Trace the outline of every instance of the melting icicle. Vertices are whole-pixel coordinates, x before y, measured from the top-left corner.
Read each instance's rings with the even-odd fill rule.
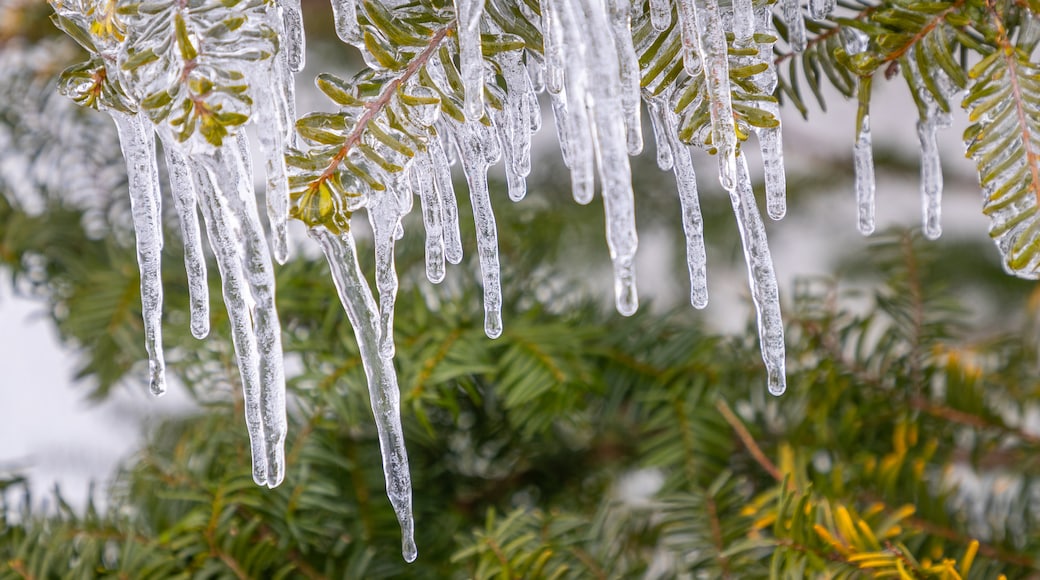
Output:
[[[333,12],[335,29],[338,37],[344,42],[348,44],[357,44],[361,39],[361,32],[358,24],[355,0],[331,0]]]
[[[441,138],[431,138],[428,145],[430,157],[430,166],[433,170],[434,182],[440,201],[443,214],[443,231],[445,255],[448,262],[452,264],[460,264],[463,257],[457,202],[455,195],[450,169],[445,150]]]
[[[593,133],[587,100],[588,86],[586,59],[588,28],[579,25],[580,9],[572,4],[572,0],[548,0],[546,10],[551,10],[559,21],[565,43],[569,52],[566,56],[565,90],[561,91],[562,102],[553,100],[554,116],[558,123],[557,127],[564,153],[564,160],[571,171],[572,191],[575,200],[582,205],[590,203],[594,194],[595,151]],[[615,66],[612,71],[620,70]],[[611,45],[608,50],[614,51]]]
[[[699,76],[702,69],[701,54],[699,46],[699,34],[698,15],[694,0],[679,0],[679,8],[678,13],[680,21],[684,69],[691,76]]]
[[[547,1],[543,6],[541,13],[543,36],[543,42],[545,58],[545,74],[546,88],[552,94],[558,94],[564,90],[565,64],[563,31],[558,12],[553,3]]]
[[[792,50],[797,53],[799,53],[805,50],[807,43],[805,22],[800,7],[800,0],[783,0],[783,18],[788,30],[788,41]]]
[[[640,114],[641,90],[640,83],[641,79],[639,62],[634,48],[631,30],[630,7],[630,0],[607,0],[613,37],[620,69],[621,97],[625,123],[628,154],[634,156],[642,153],[643,141]]]
[[[781,126],[765,128],[755,128],[759,140],[761,152],[763,159],[767,214],[774,220],[782,219],[786,213],[786,179],[783,150]],[[764,102],[761,107],[774,115],[779,123],[780,113],[778,104],[774,102]]]
[[[145,344],[149,359],[149,386],[153,395],[160,396],[166,392],[164,355],[162,344],[162,312],[163,292],[161,274],[162,228],[160,201],[161,197],[155,153],[154,132],[151,122],[141,115],[129,115],[113,110],[109,112],[116,123],[122,152],[127,166],[131,203],[131,209],[135,232],[137,257],[140,269],[143,324],[145,333]]]
[[[392,359],[395,354],[395,347],[393,329],[394,311],[398,285],[394,256],[395,233],[400,224],[402,212],[398,202],[398,197],[393,190],[401,185],[393,185],[391,189],[378,196],[374,196],[368,208],[368,217],[372,228],[375,248],[376,283],[379,298],[378,304],[379,314],[379,356]]]
[[[752,0],[732,0],[733,18],[732,31],[738,45],[750,45],[755,29],[755,14]]]
[[[176,145],[171,142],[164,141],[164,152],[175,206],[180,218],[180,227],[183,239],[185,266],[188,282],[190,309],[190,328],[194,337],[201,339],[207,336],[210,328],[209,309],[209,298],[206,261],[202,246],[201,233],[197,213],[197,203],[190,169],[184,155],[177,150]]]
[[[697,0],[695,8],[699,40],[708,92],[713,144],[718,149],[720,181],[724,188],[731,191],[736,187],[736,166],[737,140],[734,122],[729,81],[728,46],[717,0]]]
[[[358,263],[357,254],[353,238],[349,232],[338,236],[319,226],[309,230],[310,236],[318,242],[327,258],[340,299],[353,328],[368,381],[369,393],[378,433],[387,493],[402,529],[402,553],[405,560],[411,562],[417,558],[417,549],[414,540],[411,482],[400,414],[400,392],[392,359],[379,355],[379,328],[377,306]]]
[[[665,31],[671,25],[672,17],[672,8],[669,0],[650,0],[649,6],[650,10],[651,24],[654,29],[660,32]]]
[[[282,10],[285,33],[282,37],[286,52],[290,72],[299,73],[304,69],[306,51],[304,29],[301,4],[301,0],[279,0],[278,4]],[[335,0],[332,1],[335,6]]]
[[[758,212],[745,157],[740,155],[737,161],[737,188],[730,195],[742,242],[748,270],[752,299],[756,309],[761,350],[768,377],[768,391],[774,395],[782,395],[786,388],[784,329],[780,309],[778,286],[768,245],[764,225]]]
[[[854,157],[855,189],[859,230],[864,236],[873,233],[875,226],[875,193],[876,189],[870,127],[868,115],[863,115],[854,147]]]
[[[812,19],[817,21],[825,19],[833,10],[837,0],[809,0],[809,14]]]
[[[255,110],[257,133],[265,163],[267,212],[272,232],[272,254],[281,265],[286,262],[289,254],[288,237],[289,191],[285,158],[285,145],[288,128],[286,123],[292,122],[284,87],[294,81],[284,63],[276,60],[270,68],[263,68],[257,71],[261,75],[272,75],[281,80],[274,84],[258,75],[253,78],[252,86],[257,87],[258,105]]]
[[[655,138],[657,157],[657,163],[659,168],[664,171],[672,170],[673,165],[673,154],[670,136],[668,132],[668,123],[666,115],[668,107],[668,100],[648,99],[646,102],[651,123]]]
[[[483,285],[486,335],[493,339],[499,337],[503,331],[501,283],[496,222],[489,196],[486,174],[488,167],[498,158],[497,143],[491,130],[478,121],[469,121],[457,125],[456,141],[460,158],[467,180],[476,229],[477,247]]]
[[[923,218],[923,230],[926,237],[933,240],[939,238],[942,232],[941,221],[941,200],[943,189],[943,180],[942,169],[937,142],[937,129],[950,126],[951,122],[949,114],[940,111],[934,103],[930,103],[927,117],[917,122],[917,129],[921,150],[921,191]]]
[[[668,110],[665,129],[672,153],[673,167],[681,206],[683,228],[686,239],[687,261],[691,287],[691,303],[695,308],[702,309],[706,307],[708,302],[708,292],[706,272],[707,261],[703,231],[703,220],[700,207],[694,167],[689,147],[681,143],[678,138],[678,116]],[[667,109],[667,99],[662,102],[652,99],[653,107]]]
[[[505,97],[505,106],[500,110],[493,110],[492,115],[499,132],[499,138],[505,164],[509,196],[512,201],[521,201],[526,194],[526,177],[531,171],[531,146],[530,131],[532,123],[530,117],[532,113],[531,103],[534,93],[533,87],[522,63],[523,51],[500,52],[497,58],[506,86]]]
[[[464,89],[464,106],[466,118],[470,120],[479,120],[484,114],[483,94],[484,88],[484,72],[480,33],[480,22],[484,6],[483,0],[453,0],[458,22],[457,31],[460,71]]]
[[[419,193],[425,232],[426,232],[425,257],[426,275],[431,282],[436,284],[442,282],[446,274],[445,263],[445,248],[442,223],[444,212],[434,179],[434,170],[429,156],[421,154],[416,157],[410,172],[415,188]]]
[[[625,122],[621,80],[618,75],[619,65],[603,5],[597,2],[581,2],[586,24],[585,28],[590,34],[587,66],[595,126],[594,148],[598,165],[605,211],[608,246],[614,267],[616,308],[621,315],[630,316],[638,309],[638,298],[635,281],[634,259],[638,243],[635,225],[634,198],[631,181],[631,172],[625,142]]]

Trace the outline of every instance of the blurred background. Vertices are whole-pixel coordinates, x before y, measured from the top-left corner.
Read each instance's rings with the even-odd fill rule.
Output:
[[[125,177],[112,123],[104,114],[81,110],[55,92],[55,75],[83,54],[46,20],[50,8],[38,0],[0,0],[0,192],[9,216],[16,210],[45,221],[0,222],[0,443],[0,474],[27,476],[38,499],[58,485],[71,505],[84,506],[92,482],[103,485],[140,445],[145,432],[163,418],[192,414],[199,400],[175,384],[164,398],[154,400],[146,393],[143,347],[123,353],[117,345],[143,341],[138,335],[115,341],[110,357],[138,359],[131,373],[109,376],[93,365],[104,337],[77,336],[68,310],[86,305],[48,299],[62,290],[34,284],[33,256],[15,253],[9,242],[18,227],[48,227],[38,240],[50,252],[105,252],[104,248],[61,247],[61,211],[85,211],[79,224],[93,241],[111,234],[124,241],[130,239]],[[878,272],[867,265],[874,241],[856,232],[851,159],[855,105],[829,92],[824,110],[814,105],[806,121],[792,106],[782,108],[788,187],[788,217],[766,225],[786,309],[799,279],[835,279],[847,290],[868,293],[878,282]],[[536,139],[528,198],[516,206],[507,200],[501,167],[492,168],[492,196],[500,229],[521,231],[544,219],[566,226],[564,241],[545,254],[538,244],[508,246],[527,234],[503,235],[503,259],[508,269],[537,268],[531,275],[546,275],[547,293],[556,285],[583,291],[609,310],[612,303],[610,270],[598,201],[585,208],[570,202],[569,180],[556,146],[550,113]],[[988,236],[973,164],[963,156],[964,115],[958,110],[953,127],[940,135],[944,178],[943,237],[932,243],[937,265],[934,272],[947,282],[948,291],[969,306],[965,321],[972,335],[983,337],[1023,323],[1032,284],[1005,276]],[[646,123],[644,153],[632,163],[640,241],[637,269],[642,302],[639,316],[670,311],[687,303],[688,283],[673,175],[656,168],[652,132]],[[878,231],[919,229],[921,218],[915,109],[900,76],[875,85],[872,119],[877,177]],[[709,254],[710,304],[694,316],[715,332],[744,333],[750,320],[746,272],[728,197],[717,183],[714,158],[696,155]],[[305,2],[309,65],[297,78],[299,114],[331,107],[312,84],[316,73],[329,70],[347,78],[360,67],[356,52],[336,40],[327,1]],[[317,249],[296,229],[296,252],[312,256]],[[762,175],[754,142],[747,146],[754,176]],[[179,285],[177,260],[166,256],[171,285]],[[404,243],[421,243],[421,228],[413,223]],[[166,329],[187,327],[186,321],[166,319]],[[120,275],[132,278],[136,264],[129,260]],[[454,278],[445,287],[474,281]],[[435,296],[441,288],[422,291]]]

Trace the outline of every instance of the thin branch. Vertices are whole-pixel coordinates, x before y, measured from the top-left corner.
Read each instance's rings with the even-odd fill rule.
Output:
[[[726,421],[733,429],[745,447],[759,465],[777,481],[782,481],[783,477],[776,465],[769,459],[755,441],[753,437],[741,421],[722,398],[717,400],[715,405]]]

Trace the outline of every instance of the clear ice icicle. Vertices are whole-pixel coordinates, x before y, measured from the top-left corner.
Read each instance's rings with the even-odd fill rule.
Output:
[[[929,103],[927,118],[918,121],[917,130],[921,151],[921,181],[920,186],[922,203],[923,229],[925,236],[929,239],[938,239],[942,234],[941,219],[941,201],[943,189],[943,179],[941,162],[937,142],[937,129],[948,127],[951,123],[949,114],[940,111],[934,103]]]
[[[755,15],[752,0],[732,0],[733,18],[732,31],[734,35],[736,42],[741,45],[746,45],[750,44],[755,30]]]
[[[782,219],[786,213],[786,177],[783,153],[782,133],[780,125],[775,127],[755,128],[759,141],[763,162],[767,213],[771,219],[776,220]],[[772,113],[779,123],[780,113],[778,104],[774,102],[764,102],[761,107]]]
[[[646,103],[655,138],[658,167],[665,172],[673,168],[673,154],[668,129],[669,124],[666,116],[668,108],[668,100],[648,99]]]
[[[689,147],[681,143],[678,137],[678,116],[668,110],[666,120],[668,124],[665,128],[669,139],[673,162],[672,168],[676,179],[682,214],[682,223],[686,241],[687,260],[691,289],[690,299],[693,306],[699,309],[706,308],[708,301],[708,292],[706,272],[707,262],[703,230],[703,219],[700,207],[694,167]],[[666,101],[653,105],[659,108],[667,108]]]
[[[142,115],[128,115],[111,109],[110,113],[116,123],[121,147],[128,173],[132,217],[136,236],[136,252],[140,270],[143,325],[145,334],[145,344],[149,359],[149,385],[151,393],[158,396],[166,393],[164,354],[162,344],[162,314],[163,292],[161,273],[162,231],[161,210],[161,192],[159,184],[153,126],[149,120]]]
[[[545,80],[547,90],[552,94],[559,94],[564,88],[565,69],[564,42],[562,26],[559,15],[553,2],[548,1],[543,4],[541,14],[543,37],[543,43],[545,58]]]
[[[745,155],[739,155],[737,162],[737,188],[730,195],[742,242],[748,270],[752,300],[756,310],[761,351],[767,372],[768,391],[774,395],[781,395],[786,389],[784,329],[780,309],[778,286],[764,226],[758,211],[746,162]]]
[[[482,50],[481,51],[480,23],[484,7],[484,0],[453,0],[457,18],[457,34],[459,49],[459,67],[464,90],[464,106],[466,118],[470,120],[479,120],[484,114],[483,96],[484,86],[484,74]]]
[[[261,75],[270,74],[282,80],[277,83],[272,83],[258,75],[254,77],[252,86],[257,87],[259,105],[255,110],[257,134],[265,164],[267,213],[271,225],[272,237],[271,250],[276,260],[283,265],[289,256],[288,235],[289,191],[285,158],[285,148],[287,131],[286,122],[290,123],[287,96],[284,89],[286,83],[292,83],[292,76],[285,63],[275,60],[269,68],[262,68],[257,71]]]
[[[193,336],[199,339],[205,338],[208,334],[210,326],[209,307],[209,290],[207,280],[207,268],[197,211],[197,203],[191,171],[184,156],[177,148],[175,143],[164,141],[164,151],[172,194],[179,217],[181,234],[183,238],[185,266],[188,284],[190,308],[190,328]]]
[[[713,144],[718,151],[720,182],[725,189],[732,191],[736,186],[736,167],[737,139],[733,113],[729,80],[728,46],[717,0],[696,0],[694,5],[700,46],[709,101],[709,110],[712,126]]]
[[[805,50],[807,42],[805,24],[800,5],[800,0],[783,0],[782,11],[783,18],[788,30],[788,41],[792,50],[799,53]]]
[[[334,24],[337,35],[343,42],[350,44],[355,44],[361,40],[361,33],[357,18],[357,11],[355,0],[331,0],[331,4],[333,11]]]
[[[377,428],[388,497],[398,519],[402,532],[402,553],[405,560],[412,563],[417,557],[412,509],[412,492],[408,461],[400,415],[400,392],[392,359],[379,355],[379,327],[377,306],[358,263],[357,254],[353,238],[349,232],[338,236],[321,226],[309,229],[310,236],[318,242],[327,258],[340,299],[353,328],[367,378],[371,404]]]
[[[572,191],[575,200],[582,205],[590,203],[594,195],[595,147],[587,97],[589,68],[586,63],[588,34],[594,30],[580,23],[582,16],[580,7],[575,6],[573,0],[547,0],[546,5],[559,20],[568,52],[566,56],[565,88],[560,94],[562,101],[553,101],[554,113],[565,161],[571,171]],[[616,60],[612,70],[616,78],[618,69]],[[610,30],[603,21],[604,30]],[[613,45],[606,48],[613,52]],[[579,2],[588,0],[574,0]]]
[[[652,27],[659,32],[664,31],[671,25],[672,17],[672,13],[671,4],[669,0],[650,0],[649,4],[651,23]]]
[[[531,171],[531,119],[532,111],[531,100],[534,96],[534,89],[522,63],[523,51],[509,51],[498,54],[497,58],[506,86],[504,107],[500,110],[493,110],[492,115],[497,126],[501,148],[504,157],[509,196],[512,201],[520,201],[526,194],[526,177]]]
[[[817,21],[822,20],[828,16],[833,10],[837,0],[809,0],[809,14],[812,19]]]
[[[429,156],[425,154],[419,154],[413,163],[410,173],[416,189],[419,193],[426,238],[425,249],[425,266],[427,278],[433,283],[440,283],[444,278],[446,273],[445,260],[445,249],[442,223],[444,212],[434,179],[434,170]]]
[[[456,125],[456,140],[460,158],[467,180],[476,229],[477,249],[483,286],[486,336],[493,339],[499,337],[503,331],[501,281],[498,248],[497,227],[489,196],[486,172],[489,166],[497,156],[490,146],[495,140],[489,129],[478,121],[469,121]]]
[[[452,181],[450,167],[442,140],[439,136],[429,140],[428,148],[430,157],[430,166],[433,171],[433,183],[436,188],[442,210],[442,230],[444,242],[445,257],[450,264],[460,264],[463,257],[457,202]]]
[[[607,0],[611,26],[620,70],[621,92],[621,99],[624,115],[628,154],[634,156],[642,152],[643,145],[642,128],[640,119],[641,81],[640,67],[633,43],[630,16],[630,0]]]
[[[393,331],[394,311],[398,286],[398,279],[395,266],[394,253],[395,232],[400,225],[402,212],[399,203],[398,197],[393,190],[401,185],[397,184],[378,195],[373,197],[367,212],[373,233],[375,252],[376,284],[378,294],[379,326],[380,332],[378,348],[380,357],[393,358],[395,354],[395,347]]]
[[[876,188],[869,116],[864,114],[857,132],[857,137],[854,147],[854,176],[858,230],[866,236],[874,232],[875,226],[875,192]]]
[[[617,73],[619,67],[603,5],[593,0],[580,0],[589,33],[588,69],[589,82],[595,127],[594,147],[599,173],[606,216],[606,230],[609,249],[614,268],[616,309],[625,317],[634,314],[638,307],[634,261],[638,243],[635,225],[634,194],[632,189],[630,164],[625,146],[625,122],[621,80]]]
[[[301,4],[301,0],[279,0],[278,4],[282,10],[285,34],[282,38],[287,54],[288,65],[291,72],[298,73],[304,69],[306,52],[304,27]]]
[[[696,76],[700,74],[702,69],[702,64],[700,56],[699,40],[698,15],[695,5],[695,0],[678,0],[678,13],[680,24],[684,69],[691,76]]]

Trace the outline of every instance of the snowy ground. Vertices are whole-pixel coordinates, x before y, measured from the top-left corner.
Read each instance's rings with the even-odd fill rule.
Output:
[[[57,343],[54,331],[36,303],[11,295],[9,280],[0,280],[0,433],[0,472],[17,470],[31,477],[38,498],[57,483],[75,506],[84,504],[89,481],[104,481],[134,449],[148,424],[160,417],[191,410],[187,396],[173,384],[167,397],[154,399],[146,393],[119,389],[105,402],[93,406],[84,400],[85,389],[72,386],[72,362]],[[842,248],[859,247],[865,252],[869,244],[855,232],[855,208],[850,185],[838,184],[833,195],[825,196],[812,211],[792,213],[783,222],[767,224],[782,293],[797,276],[827,273]],[[812,131],[794,110],[785,110],[785,142],[789,171],[810,169],[820,159],[831,159],[835,150],[851,152],[854,106],[832,96],[827,115],[814,114]],[[979,211],[979,195],[971,163],[965,159],[959,133],[964,128],[964,117],[958,116],[953,128],[940,135],[940,144],[947,184],[943,223],[946,236],[986,238],[986,221]],[[893,145],[913,159],[917,159],[916,112],[901,84],[880,83],[872,117],[875,143]],[[740,266],[725,269],[709,263],[711,303],[704,314],[718,329],[737,330],[744,327],[746,300],[746,274]],[[640,292],[646,297],[653,297],[660,308],[684,299],[686,289],[673,288],[654,295],[653,288],[669,288],[653,280],[663,275],[660,259],[682,249],[681,240],[641,231]],[[878,185],[878,232],[896,224],[915,225],[921,222],[916,180],[894,182],[881,176]],[[316,107],[313,91],[302,90],[300,112]],[[297,77],[301,89],[310,86],[311,70]],[[702,172],[701,182],[715,178],[712,172]],[[543,133],[552,131],[552,122],[546,122]],[[648,256],[658,256],[654,263],[647,262]],[[654,154],[650,144],[646,155]]]

